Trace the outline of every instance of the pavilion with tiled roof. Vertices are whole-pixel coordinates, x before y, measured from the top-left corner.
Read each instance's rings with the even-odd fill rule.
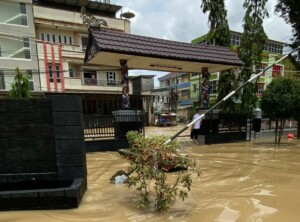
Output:
[[[86,63],[100,65],[115,67],[119,67],[119,61],[123,59],[127,60],[128,69],[138,69],[164,71],[185,72],[201,72],[202,67],[207,67],[210,72],[215,72],[233,68],[233,67],[240,66],[243,64],[236,54],[225,47],[206,45],[202,45],[180,42],[141,36],[103,29],[91,28],[89,33],[89,42],[87,48],[85,60]]]
[[[201,45],[167,40],[125,33],[99,28],[89,28],[89,38],[85,56],[85,63],[110,68],[121,67],[122,79],[122,108],[129,108],[129,93],[128,70],[131,69],[151,70],[173,72],[183,72],[202,73],[203,85],[203,94],[207,99],[209,72],[214,72],[231,69],[243,65],[242,61],[237,57],[236,53],[230,51],[229,48],[209,45]],[[208,104],[208,100],[204,103]]]

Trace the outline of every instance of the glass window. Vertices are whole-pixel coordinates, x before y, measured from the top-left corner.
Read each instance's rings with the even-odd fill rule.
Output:
[[[47,34],[47,41],[50,42],[50,34]]]
[[[209,88],[210,90],[211,95],[212,94],[216,94],[217,92],[217,81],[210,81],[209,85],[210,84]]]
[[[53,73],[52,64],[48,64],[49,72],[49,76],[50,82],[53,82]]]
[[[58,64],[56,64],[56,74],[57,82],[60,83],[61,82],[60,77],[60,65]]]
[[[74,71],[71,67],[69,70],[69,77],[74,77]]]
[[[28,24],[26,16],[25,18],[22,18],[21,21],[21,25],[25,26],[29,25]]]
[[[31,91],[35,90],[34,89],[34,85],[32,75],[33,73],[31,69],[27,69],[26,72],[28,73],[26,74],[30,76],[29,85]]]
[[[25,47],[27,47],[28,49],[29,45],[29,38],[23,38],[24,46]]]
[[[281,76],[283,71],[283,66],[279,65],[274,65],[272,68],[272,77]]]
[[[56,40],[56,37],[54,33],[52,36],[52,40],[55,44]]]
[[[27,19],[26,4],[24,3],[18,3],[18,1],[14,1],[10,0],[11,1],[6,0],[4,1],[0,1],[0,7],[1,11],[0,16],[0,23],[8,24],[11,25],[11,24],[16,25],[20,25],[27,26],[28,22]]]
[[[69,40],[69,44],[72,45],[73,43],[72,37],[70,35]]]
[[[67,36],[64,36],[64,43],[67,44]]]
[[[20,13],[22,14],[26,14],[26,7],[25,3],[20,3]]]
[[[84,52],[86,48],[88,43],[88,37],[81,37],[81,43],[82,49]]]
[[[45,40],[45,36],[44,33],[41,33],[41,40],[44,41]]]
[[[30,59],[31,57],[30,50],[25,50],[25,57],[26,59]]]
[[[62,43],[62,36],[60,35],[58,36],[59,40],[59,43]]]
[[[197,91],[197,85],[195,84],[193,84],[193,92],[196,93]]]
[[[115,83],[115,72],[107,72],[107,81],[108,85],[110,83]]]
[[[260,96],[263,92],[264,88],[264,84],[258,84],[258,90],[257,92]]]

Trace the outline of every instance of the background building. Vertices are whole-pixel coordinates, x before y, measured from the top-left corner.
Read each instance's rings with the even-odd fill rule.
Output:
[[[33,6],[34,12],[34,19],[40,67],[40,74],[42,91],[49,93],[70,93],[80,95],[83,100],[83,109],[85,113],[90,113],[109,114],[120,107],[121,83],[121,79],[120,69],[106,67],[85,65],[84,62],[85,49],[88,42],[88,27],[83,24],[81,9],[85,6],[86,17],[104,20],[108,25],[100,27],[110,29],[122,32],[130,33],[130,21],[125,19],[120,19],[116,18],[116,13],[123,7],[110,4],[109,1],[93,1],[83,0],[79,1],[75,0],[64,1],[56,0],[36,0]]]
[[[32,0],[2,0],[0,3],[0,95],[6,96],[13,82],[16,67],[20,68],[21,72],[30,74],[32,76],[31,83],[31,89],[35,91],[41,91],[38,61],[35,40],[35,29],[33,19]]]

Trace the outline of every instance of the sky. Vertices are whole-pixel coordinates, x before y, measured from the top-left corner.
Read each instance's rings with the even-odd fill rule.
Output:
[[[205,34],[209,31],[208,20],[208,13],[204,14],[200,7],[202,0],[110,0],[110,3],[123,6],[122,10],[118,13],[117,17],[120,17],[120,14],[129,11],[135,14],[135,17],[131,19],[131,33],[133,34],[146,36],[183,42],[190,42],[194,39]],[[269,39],[285,42],[290,42],[290,38],[292,37],[292,27],[276,14],[274,12],[274,8],[277,0],[268,0],[267,7],[270,16],[264,20],[264,29]],[[234,31],[242,32],[243,30],[242,24],[245,11],[242,7],[244,0],[225,0],[225,3],[227,11],[227,17],[230,29]],[[167,73],[162,72],[158,72],[138,70],[131,70],[128,75],[155,74],[155,84],[157,87],[158,83],[157,79]]]

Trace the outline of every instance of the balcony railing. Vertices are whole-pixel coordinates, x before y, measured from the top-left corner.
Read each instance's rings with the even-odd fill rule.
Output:
[[[85,78],[82,80],[82,84],[84,85],[97,86],[113,86],[120,87],[122,86],[122,82],[120,81],[111,81],[98,79],[92,78]]]

